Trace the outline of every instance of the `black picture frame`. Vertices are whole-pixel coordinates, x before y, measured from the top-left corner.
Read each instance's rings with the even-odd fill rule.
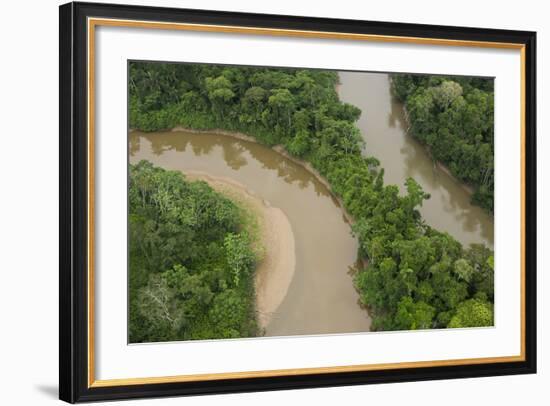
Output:
[[[535,32],[333,19],[135,6],[72,2],[59,7],[60,24],[59,45],[60,55],[60,103],[59,107],[60,147],[59,174],[60,188],[59,315],[60,319],[59,336],[59,398],[68,402],[77,402],[150,397],[259,391],[458,378],[536,373],[536,91],[536,36]],[[520,44],[525,48],[525,115],[524,120],[525,142],[525,187],[524,206],[525,249],[524,258],[525,276],[524,361],[406,368],[353,372],[345,372],[165,383],[157,383],[103,387],[90,387],[88,377],[88,282],[86,275],[88,261],[87,212],[89,202],[87,170],[87,20],[90,17],[266,28],[410,37],[421,38]]]

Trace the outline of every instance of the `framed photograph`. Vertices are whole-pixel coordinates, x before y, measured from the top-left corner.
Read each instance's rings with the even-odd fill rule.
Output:
[[[69,402],[299,388],[530,373],[536,372],[536,245],[535,82],[536,34],[531,32],[69,2],[60,11],[60,398]]]

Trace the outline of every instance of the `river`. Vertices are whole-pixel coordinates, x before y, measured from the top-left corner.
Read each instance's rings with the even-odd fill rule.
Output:
[[[267,325],[265,335],[270,336],[361,332],[369,331],[371,321],[366,311],[360,307],[357,293],[353,286],[351,270],[357,259],[357,243],[337,201],[332,197],[328,189],[303,167],[272,149],[256,143],[212,133],[197,134],[183,131],[150,133],[130,132],[130,162],[146,159],[163,168],[191,172],[204,172],[213,176],[233,179],[286,214],[293,229],[295,244],[296,269],[287,294]],[[425,148],[407,133],[401,104],[392,99],[388,74],[340,72],[339,96],[342,100],[355,105],[363,111],[358,124],[366,143],[365,153],[377,157],[385,171],[385,184],[398,184],[403,192],[406,177],[413,177],[431,196],[420,209],[423,217],[428,224],[442,231],[446,231],[464,244],[483,243],[493,247],[493,219],[481,209],[470,204],[470,194],[460,183],[433,163]]]
[[[465,245],[473,243],[484,243],[493,249],[494,229],[493,218],[482,209],[470,203],[470,194],[461,183],[434,164],[425,147],[406,133],[406,126],[402,105],[391,96],[389,75],[382,73],[348,72],[339,72],[340,82],[338,89],[340,100],[358,106],[363,112],[357,124],[361,131],[366,144],[364,152],[379,159],[385,171],[385,184],[399,184],[401,191],[405,191],[404,182],[409,177],[414,178],[431,197],[423,203],[420,211],[427,224],[441,231],[447,232]]]
[[[130,137],[130,162],[135,163],[144,158],[163,168],[185,172],[196,171],[205,172],[217,177],[230,178],[244,185],[250,190],[284,212],[288,218],[294,232],[296,265],[295,273],[286,295],[267,326],[265,336],[271,336],[363,332],[370,329],[370,319],[367,312],[359,306],[358,296],[349,273],[357,258],[358,243],[351,235],[349,225],[346,221],[339,206],[326,187],[304,168],[271,149],[259,144],[216,134],[194,134],[180,131],[151,133],[131,132]]]

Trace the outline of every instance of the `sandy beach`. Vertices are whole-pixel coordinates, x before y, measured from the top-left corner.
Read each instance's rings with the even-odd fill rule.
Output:
[[[294,235],[289,220],[282,210],[272,206],[266,201],[249,190],[243,185],[233,179],[213,176],[205,172],[195,171],[185,171],[186,177],[190,180],[201,180],[206,182],[214,189],[235,201],[241,206],[254,213],[258,223],[258,233],[261,241],[257,248],[262,259],[258,265],[255,277],[256,299],[256,308],[259,327],[263,330],[268,325],[273,315],[285,297],[295,272],[295,246]]]

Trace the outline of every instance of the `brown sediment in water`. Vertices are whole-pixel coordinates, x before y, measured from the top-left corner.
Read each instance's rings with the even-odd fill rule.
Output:
[[[367,312],[357,304],[359,297],[354,287],[352,278],[347,272],[357,261],[358,241],[351,235],[349,224],[344,217],[341,208],[326,187],[310,172],[273,149],[258,142],[252,142],[210,132],[164,132],[144,133],[137,131],[130,135],[130,161],[135,162],[145,159],[164,168],[183,172],[196,171],[237,181],[258,196],[269,201],[270,205],[281,209],[291,223],[295,241],[295,270],[287,292],[281,295],[282,301],[273,314],[266,314],[270,319],[263,334],[268,337],[312,334],[352,333],[369,331],[370,319]],[[242,222],[245,229],[258,231],[258,227],[250,227],[248,221],[255,217],[251,215]],[[272,295],[259,295],[259,301],[263,297],[272,300]],[[266,280],[265,285],[270,290],[270,282]]]
[[[388,185],[398,185],[401,194],[406,193],[405,181],[409,178],[415,179],[425,192],[430,194],[431,198],[424,201],[418,209],[426,224],[440,231],[449,233],[466,247],[473,243],[483,243],[492,248],[494,244],[494,218],[478,206],[472,205],[470,191],[441,165],[436,163],[426,147],[416,138],[408,134],[409,127],[404,106],[392,95],[390,74],[359,72],[339,72],[340,85],[338,91],[340,100],[358,107],[362,113],[355,125],[360,129],[366,145],[364,152],[377,158],[380,162],[380,167],[385,168],[384,183]]]
[[[460,187],[470,195],[474,195],[475,191],[474,187],[458,179],[444,163],[438,160],[434,159],[430,151],[430,147],[424,144],[419,140],[413,136],[410,130],[411,124],[408,111],[405,105],[402,105],[404,115],[404,119],[406,123],[407,127],[405,133],[409,136],[413,138],[419,142],[426,150],[428,154],[432,159],[434,163],[434,168],[436,167],[447,175],[456,182],[459,187]]]
[[[345,208],[343,201],[339,196],[332,192],[331,186],[327,179],[322,176],[309,162],[302,160],[291,155],[284,147],[285,146],[279,144],[270,148],[272,149],[291,161],[299,165],[305,169],[330,191],[332,197],[338,204],[346,221],[350,224],[354,223],[353,217],[349,214]],[[169,130],[173,132],[184,132],[194,134],[213,134],[226,136],[241,140],[260,144],[257,139],[252,136],[239,132],[229,131],[220,129],[202,130],[192,129],[179,126]]]
[[[444,172],[451,178],[455,180],[459,186],[465,190],[468,194],[473,195],[475,192],[475,188],[470,185],[462,181],[455,176],[446,165],[439,161],[436,161],[436,166],[437,164],[438,169]]]
[[[207,173],[198,171],[184,171],[187,178],[192,181],[197,180],[205,181],[215,190],[235,201],[240,206],[251,212],[257,220],[259,243],[255,248],[261,258],[256,270],[255,279],[256,303],[257,320],[260,328],[264,330],[270,322],[273,315],[285,297],[295,272],[295,246],[294,235],[288,218],[280,208],[272,207],[270,203],[261,198],[241,184],[233,179],[213,176]]]

